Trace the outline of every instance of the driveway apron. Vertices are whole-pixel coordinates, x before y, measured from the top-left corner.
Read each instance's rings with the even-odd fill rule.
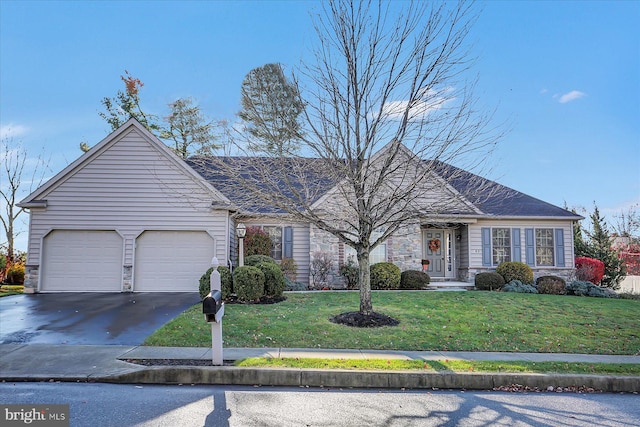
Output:
[[[81,345],[140,345],[147,336],[185,310],[200,301],[198,293],[53,293],[51,294],[26,294],[0,298],[0,344],[58,344]]]

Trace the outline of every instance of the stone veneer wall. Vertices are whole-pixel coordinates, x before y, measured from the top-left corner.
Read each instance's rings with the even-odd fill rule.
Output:
[[[26,265],[25,268],[24,291],[24,293],[34,293],[38,290],[39,274],[39,266],[35,265]]]
[[[419,223],[415,223],[399,229],[387,242],[387,255],[388,261],[393,263],[399,267],[401,271],[412,270],[422,270],[422,266],[421,262],[422,256],[422,232]]]
[[[417,223],[404,227],[387,240],[387,261],[391,262],[400,267],[401,271],[410,270],[421,270],[422,248],[422,235],[419,223]],[[332,264],[332,270],[327,280],[327,285],[333,287],[344,287],[344,279],[339,273],[340,264],[344,262],[344,250],[337,237],[314,226],[310,226],[310,259],[312,264],[315,253],[327,253],[331,254]],[[309,284],[313,286],[313,278],[310,276]]]
[[[339,239],[331,234],[318,228],[311,224],[310,229],[310,272],[309,283],[310,287],[314,287],[313,277],[311,273],[313,266],[314,255],[318,253],[327,253],[331,255],[332,265],[332,269],[327,279],[327,285],[332,286],[344,286],[344,280],[339,274],[340,256],[339,258],[340,246]],[[319,284],[315,284],[316,288]]]
[[[127,265],[123,266],[123,292],[132,292],[132,266],[130,265]]]

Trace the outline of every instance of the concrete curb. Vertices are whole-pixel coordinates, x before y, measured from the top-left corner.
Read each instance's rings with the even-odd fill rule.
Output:
[[[399,371],[363,371],[270,368],[204,367],[173,366],[175,367],[150,367],[128,373],[88,378],[92,381],[114,383],[159,384],[253,385],[273,386],[349,388],[387,388],[491,390],[498,387],[516,384],[544,390],[551,386],[555,388],[560,387],[583,386],[610,393],[623,392],[640,392],[640,376],[573,375],[569,374],[520,374],[498,373],[454,373],[450,372],[430,373]]]

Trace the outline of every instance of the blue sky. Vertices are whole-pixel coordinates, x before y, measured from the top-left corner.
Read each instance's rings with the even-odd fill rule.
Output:
[[[104,1],[0,1],[0,133],[21,142],[34,156],[43,150],[54,174],[80,155],[79,144],[82,140],[94,145],[108,134],[110,128],[99,116],[101,98],[114,95],[124,87],[119,77],[125,69],[145,83],[141,94],[144,110],[164,116],[167,112],[166,104],[180,97],[194,96],[209,118],[233,120],[239,106],[241,80],[250,69],[271,62],[279,62],[290,69],[297,65],[315,39],[309,14],[318,8],[317,1]],[[488,108],[496,107],[495,123],[507,122],[509,129],[491,163],[493,180],[554,204],[592,208],[594,200],[607,217],[640,201],[640,1],[480,1],[481,15],[471,34],[481,103]],[[17,246],[26,246],[22,235]]]

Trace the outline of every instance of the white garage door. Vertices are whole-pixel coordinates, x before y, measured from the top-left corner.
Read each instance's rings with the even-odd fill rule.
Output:
[[[123,244],[122,237],[114,231],[54,230],[44,238],[43,255],[43,266],[41,276],[41,291],[46,292],[84,291],[115,292],[121,292],[123,256]]]
[[[208,233],[201,231],[145,231],[136,240],[133,290],[137,292],[149,291],[156,292],[198,292],[199,279],[210,266],[211,260],[214,255],[214,240]]]

